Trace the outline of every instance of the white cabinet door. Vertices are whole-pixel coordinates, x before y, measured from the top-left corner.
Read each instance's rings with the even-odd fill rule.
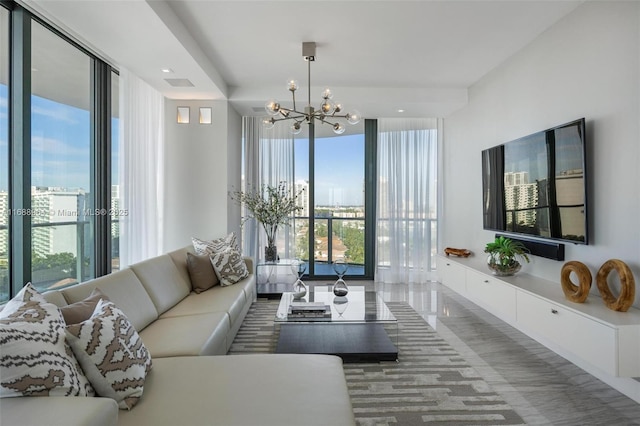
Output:
[[[437,270],[440,278],[440,282],[460,294],[465,295],[466,291],[466,277],[465,268],[457,263],[449,261],[448,257],[441,256],[437,256]]]
[[[500,318],[508,322],[515,322],[516,318],[516,295],[517,291],[514,287],[503,282],[490,275],[480,273],[472,270],[467,270],[467,297],[474,302]]]
[[[616,329],[603,324],[593,319],[580,314],[541,298],[534,296],[523,291],[519,291],[517,297],[517,322],[524,328],[555,344],[579,358],[600,369],[614,376],[618,375],[617,338]]]

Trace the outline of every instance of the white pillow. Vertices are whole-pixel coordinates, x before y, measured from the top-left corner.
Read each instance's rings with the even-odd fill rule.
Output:
[[[0,397],[33,396],[95,396],[94,391],[79,366],[65,339],[65,323],[61,313],[57,306],[47,302],[29,282],[12,300],[8,302],[0,313]]]
[[[115,306],[113,302],[102,299],[98,303],[91,318],[81,323],[67,326],[67,337],[77,358],[98,395],[115,399],[120,409],[131,409],[138,401],[142,395],[146,374],[150,371],[152,363],[151,357],[138,334],[123,312]]]
[[[249,274],[246,264],[240,252],[232,248],[228,248],[221,251],[215,252],[210,255],[211,262],[213,266],[214,270],[220,281],[220,286],[228,286],[234,284],[247,277]]]
[[[237,243],[237,238],[235,233],[231,231],[226,237],[222,238],[215,239],[207,241],[192,237],[192,242],[194,249],[198,255],[210,255],[216,252],[224,250],[227,248],[232,248],[239,252],[239,247]]]

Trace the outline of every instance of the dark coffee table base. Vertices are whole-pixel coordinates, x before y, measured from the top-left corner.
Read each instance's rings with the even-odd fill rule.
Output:
[[[346,362],[368,362],[391,361],[397,360],[398,350],[389,338],[382,324],[323,324],[319,323],[309,324],[286,323],[281,325],[280,332],[276,353],[302,353],[338,355]]]

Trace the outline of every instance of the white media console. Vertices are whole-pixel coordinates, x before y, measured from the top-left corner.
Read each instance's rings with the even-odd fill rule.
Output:
[[[484,257],[458,258],[437,255],[437,269],[440,282],[489,312],[610,385],[640,404],[640,310],[633,307],[626,312],[611,311],[598,296],[591,293],[585,303],[575,303],[566,299],[559,282],[550,281],[522,273],[509,277],[496,277],[488,271]]]

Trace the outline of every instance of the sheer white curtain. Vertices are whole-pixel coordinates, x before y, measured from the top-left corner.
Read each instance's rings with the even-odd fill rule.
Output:
[[[288,126],[284,123],[278,123],[271,129],[264,129],[260,117],[243,117],[244,158],[244,175],[243,190],[259,189],[263,185],[276,186],[283,181],[290,185],[293,191],[294,177],[294,140]],[[246,221],[243,230],[243,253],[257,259],[264,259],[263,249],[266,245],[266,236],[261,225],[254,220]],[[277,238],[278,255],[282,258],[291,257],[293,245],[293,226],[288,227],[279,227]],[[247,216],[247,211],[242,211],[243,216]]]
[[[437,165],[438,131],[439,119],[378,119],[378,127],[377,158],[378,178],[376,216],[377,224],[376,265],[375,280],[379,282],[392,283],[423,283],[432,279],[432,254],[436,250],[437,210]]]
[[[120,268],[163,253],[163,193],[164,171],[164,97],[156,90],[126,69],[120,69],[119,84],[120,113],[119,172],[120,208],[126,210],[129,214],[120,218]]]

